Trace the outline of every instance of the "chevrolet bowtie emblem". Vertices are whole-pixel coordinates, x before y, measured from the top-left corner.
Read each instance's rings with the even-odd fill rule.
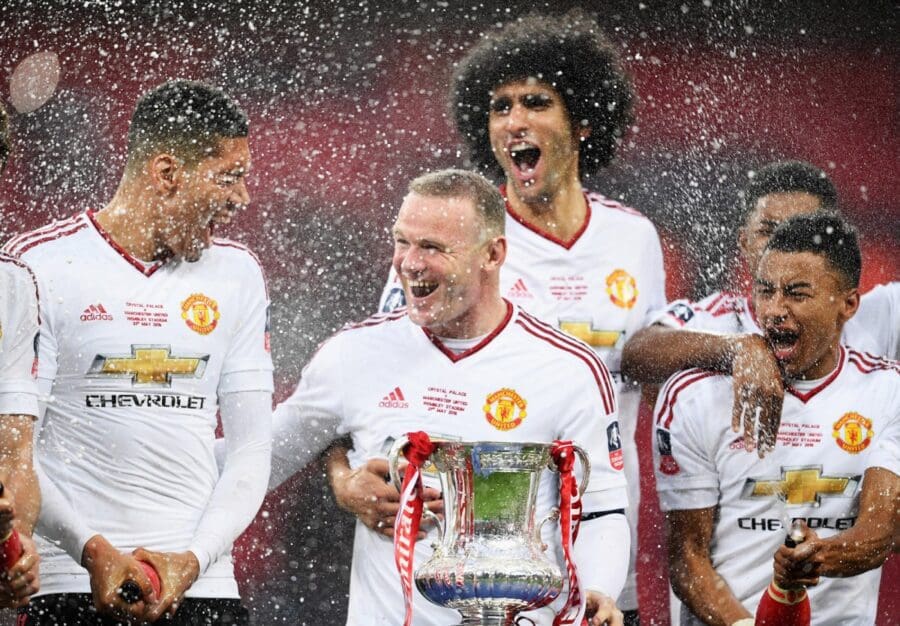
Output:
[[[750,478],[745,482],[742,498],[762,498],[777,497],[790,505],[819,505],[823,496],[832,496],[853,497],[861,480],[861,475],[823,476],[821,465],[796,468],[782,468],[782,479],[761,480]]]
[[[92,378],[130,378],[133,385],[152,385],[170,387],[174,377],[191,378],[201,378],[205,370],[209,357],[208,355],[196,355],[172,356],[170,345],[131,345],[131,355],[96,355],[86,376]]]
[[[595,348],[615,348],[620,347],[624,342],[624,332],[620,331],[615,331],[599,330],[594,328],[591,322],[585,321],[559,320],[559,327],[563,332],[580,340]]]

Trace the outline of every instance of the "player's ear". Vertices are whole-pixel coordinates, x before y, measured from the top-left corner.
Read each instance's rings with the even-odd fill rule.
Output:
[[[507,241],[505,235],[500,235],[491,239],[486,246],[486,260],[482,265],[482,269],[499,269],[504,262],[507,252]]]
[[[858,288],[852,288],[845,291],[842,295],[840,314],[843,322],[845,323],[855,315],[859,307],[860,301],[860,296]]]
[[[163,153],[155,156],[151,159],[149,170],[150,175],[156,189],[163,195],[169,196],[176,191],[180,181],[182,172],[182,168],[178,160],[170,154]]]

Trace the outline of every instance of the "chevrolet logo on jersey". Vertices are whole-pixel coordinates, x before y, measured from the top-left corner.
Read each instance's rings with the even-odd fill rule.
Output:
[[[566,321],[560,320],[559,327],[565,333],[582,341],[595,348],[620,348],[624,343],[624,331],[616,331],[598,330],[593,327],[591,322],[585,321]]]
[[[165,345],[131,345],[131,355],[96,355],[86,376],[92,378],[130,378],[133,385],[149,385],[170,387],[174,377],[189,378],[202,378],[210,355],[171,356],[171,346]]]
[[[822,466],[809,466],[794,468],[782,468],[782,479],[747,479],[742,492],[742,498],[764,498],[777,497],[789,505],[820,505],[822,496],[831,496],[852,497],[856,492],[861,479],[861,475],[837,476],[822,476]]]

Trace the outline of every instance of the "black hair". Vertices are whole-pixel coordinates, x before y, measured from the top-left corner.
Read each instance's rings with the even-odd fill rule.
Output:
[[[140,166],[148,157],[160,152],[169,152],[192,165],[207,157],[214,155],[222,139],[248,136],[248,118],[235,100],[216,87],[197,81],[176,79],[168,81],[146,93],[139,99],[132,117],[128,137],[128,167]]]
[[[799,252],[810,252],[823,256],[832,267],[840,273],[849,287],[854,288],[859,286],[862,264],[857,231],[851,224],[838,215],[824,212],[817,212],[812,214],[798,215],[788,219],[778,226],[767,243],[766,250],[794,253]]]
[[[821,203],[820,210],[834,212],[838,211],[838,193],[833,183],[824,171],[807,162],[796,160],[786,160],[768,164],[757,171],[744,191],[744,212],[745,218],[754,210],[759,199],[769,194],[791,192],[806,192],[819,198]]]
[[[499,86],[514,81],[534,78],[551,85],[564,101],[573,132],[580,128],[591,128],[590,136],[580,143],[579,170],[582,175],[589,175],[610,163],[614,157],[618,144],[631,122],[634,96],[630,79],[621,66],[615,47],[602,33],[596,21],[580,9],[574,9],[559,17],[532,15],[507,25],[498,32],[487,35],[466,54],[455,69],[450,92],[451,114],[476,166],[496,176],[502,176],[502,171],[492,152],[488,132],[489,105],[492,91]]]

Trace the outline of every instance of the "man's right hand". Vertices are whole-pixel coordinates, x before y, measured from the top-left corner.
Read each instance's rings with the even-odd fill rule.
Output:
[[[331,467],[331,482],[336,501],[340,507],[356,516],[369,528],[387,537],[392,537],[395,518],[399,509],[399,493],[390,482],[388,460],[380,458],[376,458],[355,469]],[[425,488],[422,493],[425,504],[432,512],[440,514],[444,511],[440,492],[432,488]],[[424,530],[419,538],[424,538]]]
[[[775,447],[781,416],[784,394],[781,370],[767,342],[761,335],[743,335],[736,338],[732,351],[733,405],[732,427],[735,433],[743,429],[745,449],[751,453],[755,448],[761,458]]]
[[[85,545],[82,556],[82,565],[88,570],[94,605],[100,613],[128,619],[139,622],[146,620],[145,613],[154,597],[152,585],[139,562],[134,556],[119,551],[100,535],[95,535]],[[123,583],[129,580],[133,581],[141,588],[142,597],[136,602],[129,604],[120,595]]]
[[[39,579],[38,574],[39,556],[35,545],[31,537],[21,532],[19,536],[22,547],[22,554],[9,570],[0,574],[0,608],[16,608],[27,604],[31,596],[39,590]]]

